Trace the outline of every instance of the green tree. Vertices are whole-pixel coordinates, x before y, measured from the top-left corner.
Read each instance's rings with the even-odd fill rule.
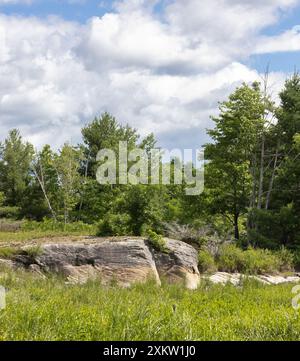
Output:
[[[299,143],[300,125],[300,78],[298,74],[294,74],[291,79],[286,80],[284,89],[280,93],[281,104],[276,113],[277,117],[277,122],[270,130],[268,136],[270,140],[269,152],[271,156],[269,160],[269,183],[266,198],[266,204],[265,209],[258,212],[254,212],[256,226],[251,233],[253,243],[260,246],[277,248],[281,245],[285,245],[289,247],[295,247],[300,246],[300,240],[299,236],[300,232],[300,188],[299,184],[300,174],[300,147]]]
[[[82,178],[79,172],[80,167],[80,163],[82,159],[82,155],[81,151],[66,143],[65,144],[56,156],[54,160],[54,166],[56,170],[57,174],[58,185],[59,187],[58,191],[62,201],[62,206],[64,218],[65,223],[69,222],[70,218],[70,213],[75,207],[78,203],[80,199],[79,195],[82,182]]]
[[[98,152],[102,149],[110,149],[117,152],[120,141],[128,141],[128,148],[131,149],[136,146],[139,137],[136,130],[127,125],[125,126],[119,124],[115,118],[108,113],[103,113],[100,118],[95,118],[92,122],[82,129],[83,140],[84,144],[85,164],[84,168],[87,174],[95,179],[97,167],[96,157]]]
[[[23,141],[22,137],[17,129],[15,129],[10,131],[8,136],[5,140],[3,144],[0,145],[0,190],[5,193],[6,204],[10,206],[20,206],[23,195],[31,180],[30,166],[33,156],[33,148],[31,144]]]
[[[206,192],[207,196],[210,201],[210,207],[212,212],[222,214],[227,216],[234,227],[234,236],[236,240],[240,238],[239,222],[240,216],[246,213],[249,206],[254,175],[251,175],[251,168],[253,168],[253,155],[256,151],[258,146],[258,142],[264,129],[264,116],[265,108],[262,95],[260,91],[257,82],[251,87],[245,84],[235,90],[235,92],[229,96],[229,100],[220,104],[220,116],[212,118],[215,123],[215,128],[207,131],[214,142],[205,146],[205,157],[209,160],[206,166]]]

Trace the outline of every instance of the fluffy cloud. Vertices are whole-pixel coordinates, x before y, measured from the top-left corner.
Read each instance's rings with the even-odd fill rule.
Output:
[[[46,19],[0,16],[0,130],[2,139],[9,128],[18,127],[28,139],[38,146],[47,142],[58,148],[66,139],[75,142],[80,139],[80,127],[94,116],[104,111],[112,112],[121,122],[128,122],[144,134],[151,131],[155,132],[164,146],[196,147],[206,140],[205,129],[209,124],[209,116],[216,113],[217,102],[225,97],[242,81],[250,82],[260,77],[258,73],[241,64],[241,60],[246,58],[254,52],[259,53],[281,48],[290,39],[295,38],[294,50],[298,50],[298,33],[296,29],[276,37],[262,38],[259,31],[278,20],[279,12],[296,5],[296,0],[239,0],[204,0],[200,2],[195,0],[173,1],[160,13],[154,12],[157,0],[128,0],[115,3],[113,13],[108,13],[100,18],[93,18],[83,25],[52,17]],[[270,74],[275,87],[282,84],[285,74]]]
[[[255,49],[255,53],[261,54],[266,53],[283,52],[296,51],[300,51],[300,26],[298,25],[280,35],[271,37],[261,37],[259,40]]]

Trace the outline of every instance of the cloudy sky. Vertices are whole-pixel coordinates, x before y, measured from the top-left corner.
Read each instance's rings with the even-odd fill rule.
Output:
[[[209,117],[217,112],[217,102],[222,100],[242,81],[251,82],[259,78],[269,62],[271,71],[269,90],[275,98],[286,77],[300,65],[300,0],[126,0],[122,1],[94,0],[0,0],[0,140],[4,138],[8,130],[15,127],[19,128],[24,136],[38,147],[46,142],[57,148],[66,140],[76,143],[80,140],[80,128],[95,116],[109,110],[120,121],[136,127],[142,135],[153,132],[157,135],[160,145],[170,148],[179,147],[192,148],[200,145],[207,140],[204,129],[211,125]]]

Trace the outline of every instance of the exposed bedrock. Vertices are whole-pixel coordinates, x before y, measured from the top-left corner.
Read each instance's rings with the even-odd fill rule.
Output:
[[[70,243],[42,244],[40,252],[36,255],[25,256],[27,255],[16,256],[14,260],[14,265],[23,266],[35,272],[50,273],[54,273],[62,275],[70,282],[75,283],[83,283],[90,279],[99,279],[104,284],[115,282],[121,286],[127,287],[136,282],[144,282],[147,280],[152,279],[160,286],[162,278],[171,283],[184,283],[187,288],[194,289],[198,286],[200,279],[197,263],[197,253],[194,248],[182,242],[168,239],[166,239],[167,253],[156,252],[147,241],[143,239],[107,240],[93,238],[87,243]]]

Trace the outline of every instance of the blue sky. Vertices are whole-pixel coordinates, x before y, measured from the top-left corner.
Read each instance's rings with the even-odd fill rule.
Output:
[[[55,15],[60,16],[68,20],[72,20],[76,21],[83,22],[87,21],[90,17],[95,16],[102,16],[103,14],[111,9],[112,2],[110,1],[89,0],[82,3],[79,1],[70,2],[62,0],[36,0],[32,5],[24,4],[3,4],[0,8],[2,12],[9,15],[18,14],[25,16],[31,16],[46,17],[50,15]]]
[[[154,131],[161,145],[170,148],[195,148],[207,141],[205,129],[211,125],[210,116],[217,114],[217,103],[225,99],[242,81],[251,82],[260,78],[266,67],[270,65],[270,92],[275,100],[287,77],[296,69],[300,69],[300,0],[117,0],[0,0],[0,132],[2,139],[10,128],[18,127],[26,138],[38,147],[47,142],[57,148],[66,140],[77,143],[80,139],[80,129],[89,120],[105,111],[109,111],[120,121],[136,127],[143,136]]]
[[[268,63],[270,65],[270,69],[274,71],[293,72],[295,69],[300,70],[300,52],[276,52],[274,53],[269,53],[261,55],[257,55],[250,57],[248,64],[253,67],[260,71],[264,71]],[[279,21],[275,24],[266,28],[261,33],[270,36],[279,35],[283,32],[288,30],[296,26],[300,23],[300,6],[298,6],[287,12],[282,12]]]

